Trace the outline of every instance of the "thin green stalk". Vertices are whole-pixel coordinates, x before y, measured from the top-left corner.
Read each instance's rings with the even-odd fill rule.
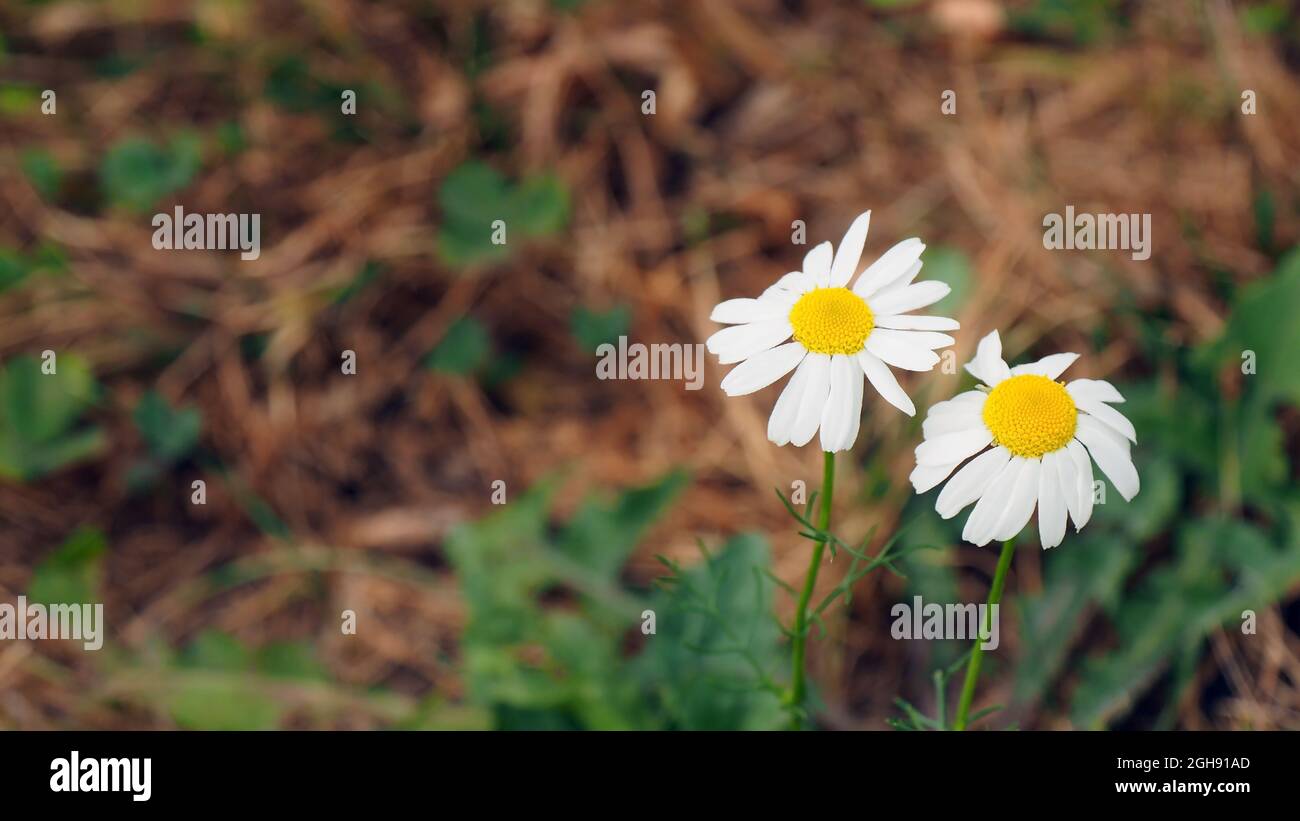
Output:
[[[958,731],[965,730],[968,724],[968,716],[973,699],[981,665],[983,652],[982,640],[977,636],[966,671],[963,687],[953,728]],[[988,635],[990,631],[990,620],[993,615],[993,607],[1000,603],[1008,571],[1014,551],[1015,538],[1004,542],[988,598],[988,607],[985,614],[983,635]]]
[[[792,682],[789,699],[789,704],[792,714],[791,727],[796,730],[801,724],[804,701],[806,697],[805,668],[806,641],[809,632],[808,617],[808,607],[816,582],[826,542],[822,539],[815,542],[809,566],[798,602],[794,621],[792,659]],[[834,453],[825,452],[818,528],[823,532],[829,531],[834,483]]]

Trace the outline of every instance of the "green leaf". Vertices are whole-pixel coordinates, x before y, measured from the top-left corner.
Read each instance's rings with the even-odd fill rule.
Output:
[[[1063,668],[1076,635],[1085,628],[1088,608],[1099,605],[1109,608],[1116,604],[1126,579],[1138,565],[1141,555],[1131,543],[1110,536],[1085,534],[1068,538],[1062,549],[1051,551],[1045,556],[1046,571],[1042,591],[1036,594],[1022,596],[1018,603],[1023,647],[1016,673],[1015,696],[1017,702],[1031,702],[1040,699],[1055,677]]]
[[[302,679],[324,681],[329,679],[328,673],[317,657],[314,645],[304,641],[281,641],[268,644],[257,652],[256,667],[266,676],[275,678]]]
[[[98,601],[103,571],[102,565],[107,546],[105,535],[97,529],[83,526],[79,528],[58,548],[35,567],[26,595],[31,602],[45,604],[68,603],[92,603]]]
[[[926,312],[931,314],[950,316],[956,313],[964,303],[971,284],[972,277],[969,259],[963,251],[957,248],[942,246],[926,250],[923,260],[923,277],[927,280],[937,280],[950,285],[951,292]]]
[[[253,667],[252,655],[238,638],[228,633],[212,629],[206,629],[198,634],[181,652],[177,663],[183,668],[238,672],[250,671]]]
[[[19,252],[9,249],[0,249],[0,293],[19,284],[29,275],[31,267],[23,255]]]
[[[1215,347],[1217,361],[1230,363],[1240,368],[1243,364],[1242,354],[1248,350],[1254,353],[1256,374],[1243,376],[1248,386],[1255,381],[1264,400],[1283,399],[1294,405],[1300,405],[1300,369],[1295,363],[1296,352],[1300,350],[1300,323],[1294,320],[1300,312],[1300,247],[1289,252],[1279,263],[1277,271],[1270,277],[1247,286],[1236,299],[1231,317],[1222,339]]]
[[[690,480],[684,471],[672,471],[653,484],[624,491],[610,505],[589,499],[583,504],[560,535],[557,545],[559,551],[600,575],[612,579],[622,567],[646,530],[659,518]]]
[[[48,442],[66,431],[93,398],[95,389],[92,375],[83,361],[73,355],[65,354],[56,358],[56,372],[48,374],[42,372],[41,362],[31,356],[21,356],[11,360],[0,374],[0,418],[9,430],[26,440],[37,443]]]
[[[183,729],[224,731],[245,730],[269,730],[278,728],[282,709],[276,702],[250,685],[235,679],[198,677],[181,679],[166,695],[166,701],[173,720]]]
[[[23,172],[41,196],[47,200],[54,200],[59,192],[62,180],[62,172],[53,156],[49,152],[38,149],[28,149],[22,152],[20,162]]]
[[[617,305],[604,312],[593,311],[580,305],[575,308],[571,317],[571,326],[573,334],[581,347],[586,351],[595,353],[601,344],[616,344],[619,337],[627,335],[630,327],[632,315],[630,307],[623,305]]]
[[[567,225],[569,218],[569,193],[559,178],[548,174],[530,178],[522,182],[512,196],[511,213],[515,220],[513,224],[527,236],[547,236],[559,232]]]
[[[757,570],[770,564],[766,540],[754,533],[733,537],[722,549],[695,567],[687,569],[652,601],[658,632],[646,642],[645,650],[634,666],[648,688],[657,712],[666,715],[669,728],[701,730],[718,729],[776,729],[789,720],[778,695],[763,685],[771,682],[771,673],[788,663],[778,626],[771,617],[772,588]]]
[[[441,184],[438,197],[443,213],[443,222],[439,232],[437,245],[441,257],[448,265],[463,266],[507,259],[521,236],[525,239],[547,236],[563,230],[569,219],[569,193],[557,177],[547,174],[527,178],[517,185],[509,183],[493,167],[478,161],[469,161],[454,169]],[[505,225],[506,244],[493,243],[494,225],[499,220]]]
[[[485,326],[474,318],[466,316],[460,318],[449,327],[443,338],[426,358],[426,367],[436,371],[465,376],[478,370],[486,364],[491,352],[491,338]]]
[[[133,420],[154,456],[166,463],[176,462],[188,455],[197,443],[202,423],[200,410],[193,408],[174,409],[161,394],[151,390],[142,396],[133,413]]]
[[[109,151],[100,166],[100,180],[102,188],[111,203],[139,213],[150,211],[160,199],[187,186],[201,168],[201,142],[195,135],[182,135],[175,138],[164,148],[142,138],[129,138],[118,142]]]

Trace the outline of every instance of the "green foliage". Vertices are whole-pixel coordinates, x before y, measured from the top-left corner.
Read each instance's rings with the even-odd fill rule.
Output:
[[[104,436],[97,427],[77,427],[77,421],[96,396],[96,385],[89,369],[80,359],[70,354],[63,354],[57,358],[57,372],[49,374],[42,373],[41,361],[29,356],[20,356],[8,362],[0,373],[0,477],[28,480],[41,477],[62,467],[96,454],[104,446]]]
[[[924,270],[922,275],[925,279],[941,281],[949,285],[952,292],[926,311],[935,315],[952,316],[959,310],[965,301],[971,285],[972,275],[969,259],[964,252],[956,248],[940,246],[932,249],[928,249],[923,258]]]
[[[264,672],[257,656],[232,635],[209,629],[201,633],[181,651],[177,665],[182,674],[175,677],[174,686],[168,688],[163,700],[174,721],[182,728],[196,730],[267,730],[279,727],[283,710],[281,704],[259,686],[255,676]]]
[[[471,614],[462,641],[463,663],[472,700],[489,710],[497,728],[631,729],[775,726],[782,716],[778,697],[756,685],[752,667],[741,658],[745,653],[774,666],[782,659],[778,631],[771,619],[769,591],[756,571],[766,563],[766,549],[758,537],[738,537],[702,565],[680,573],[670,588],[650,593],[629,589],[619,580],[623,565],[646,529],[660,516],[687,481],[683,474],[673,473],[648,486],[624,491],[612,500],[588,499],[568,522],[555,529],[550,526],[550,485],[537,486],[493,515],[454,531],[446,545]],[[717,614],[743,639],[743,654],[718,630]],[[642,636],[638,630],[646,610],[656,611],[656,634]],[[642,652],[630,657],[625,648],[630,634],[638,637]]]
[[[570,322],[573,335],[583,350],[593,353],[604,343],[615,344],[620,336],[626,336],[631,325],[632,313],[628,305],[617,305],[604,312],[594,311],[580,305],[574,309]]]
[[[0,248],[0,293],[17,285],[27,278],[30,272],[30,266],[24,255],[19,252],[9,249]]]
[[[568,191],[558,177],[546,174],[529,177],[517,183],[509,182],[490,166],[479,161],[469,161],[454,169],[440,185],[439,202],[443,211],[443,221],[438,238],[438,251],[443,261],[450,266],[461,267],[504,260],[512,254],[521,237],[525,240],[550,236],[562,231],[568,222],[570,207]],[[507,243],[493,243],[493,223],[499,219],[506,225]]]
[[[480,370],[486,365],[490,357],[492,348],[491,338],[487,329],[482,323],[470,316],[464,316],[455,321],[448,329],[443,338],[426,357],[425,365],[432,370],[462,376],[468,375]]]
[[[27,149],[22,152],[20,159],[20,164],[24,174],[41,196],[47,200],[55,200],[62,183],[62,172],[53,156],[49,152],[38,149]]]
[[[107,547],[106,538],[100,530],[83,526],[70,535],[66,541],[35,567],[27,592],[29,601],[48,605],[62,603],[90,603],[98,600],[103,571],[103,557]]]
[[[127,138],[115,144],[102,161],[99,172],[101,186],[110,203],[138,213],[148,212],[164,197],[187,186],[202,167],[201,140],[193,134],[175,136],[164,148],[144,138]]]
[[[132,466],[127,484],[135,490],[151,484],[168,468],[186,459],[197,445],[202,425],[201,412],[196,408],[173,408],[161,394],[151,390],[142,396],[133,412],[133,420],[149,451],[148,457]]]
[[[133,420],[155,458],[168,463],[178,461],[187,456],[197,443],[202,424],[201,413],[197,408],[173,408],[161,394],[152,390],[143,395],[133,412]]]

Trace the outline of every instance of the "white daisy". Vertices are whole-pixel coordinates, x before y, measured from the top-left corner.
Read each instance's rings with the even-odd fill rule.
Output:
[[[851,289],[847,287],[858,266],[868,230],[870,211],[857,216],[835,252],[828,240],[810,250],[803,260],[803,270],[788,273],[756,299],[744,298],[725,300],[710,314],[713,321],[732,325],[713,334],[706,343],[722,364],[740,363],[720,383],[727,395],[740,396],[764,388],[793,370],[794,374],[776,402],[769,420],[768,439],[777,444],[805,445],[820,428],[821,449],[831,453],[851,448],[860,427],[864,374],[882,398],[912,416],[916,409],[887,366],[927,372],[940,360],[934,350],[953,345],[954,338],[938,331],[957,330],[959,322],[941,317],[908,315],[912,311],[931,305],[950,293],[949,285],[936,281],[914,282],[923,265],[919,258],[926,246],[916,237],[897,243],[860,275]]]
[[[1089,520],[1093,505],[1093,459],[1127,501],[1139,492],[1139,478],[1130,455],[1130,443],[1136,443],[1136,432],[1129,420],[1107,403],[1122,403],[1124,399],[1109,382],[1080,378],[1063,385],[1055,379],[1079,357],[1074,353],[1059,353],[1011,369],[1002,358],[1000,337],[995,330],[980,342],[974,359],[964,367],[984,384],[931,407],[923,424],[924,442],[915,449],[917,466],[909,476],[917,493],[923,493],[943,482],[963,461],[970,459],[942,489],[935,510],[947,520],[972,503],[976,503],[963,529],[962,538],[981,547],[992,540],[1007,541],[1020,532],[1038,506],[1040,539],[1044,550],[1062,543],[1068,514],[1078,532]]]

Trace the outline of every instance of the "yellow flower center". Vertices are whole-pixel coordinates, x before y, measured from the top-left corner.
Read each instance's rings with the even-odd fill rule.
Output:
[[[810,351],[827,354],[854,354],[862,350],[866,340],[874,328],[874,317],[866,302],[846,287],[815,289],[804,294],[790,310],[789,317],[795,339]]]
[[[985,402],[982,416],[995,441],[1017,456],[1035,458],[1066,446],[1074,435],[1077,419],[1077,408],[1062,384],[1040,375],[1025,374],[1008,378],[992,389]]]

